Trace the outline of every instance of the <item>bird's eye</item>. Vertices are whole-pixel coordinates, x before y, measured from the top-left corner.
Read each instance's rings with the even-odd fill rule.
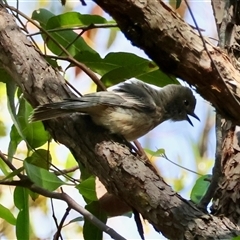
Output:
[[[184,100],[184,105],[187,106],[189,105],[189,101],[188,100]]]

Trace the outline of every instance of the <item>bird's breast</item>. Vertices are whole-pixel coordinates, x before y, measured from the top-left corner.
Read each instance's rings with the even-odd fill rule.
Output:
[[[125,137],[129,141],[135,140],[140,137],[144,135],[156,126],[155,123],[154,118],[151,114],[142,112],[137,110],[119,107],[107,107],[104,111],[100,111],[97,113],[91,115],[93,121],[98,125],[100,125],[108,129],[112,133],[121,135]]]

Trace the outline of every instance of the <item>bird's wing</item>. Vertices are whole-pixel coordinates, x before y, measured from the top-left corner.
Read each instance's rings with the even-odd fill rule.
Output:
[[[156,109],[156,105],[152,95],[157,91],[144,83],[140,81],[134,81],[132,82],[126,82],[113,91],[123,98],[125,101],[124,105],[127,107],[127,106],[136,108],[140,110],[141,109],[147,111],[153,111]]]
[[[99,106],[119,106],[127,108],[132,108],[140,110],[149,111],[155,111],[156,105],[152,97],[151,93],[147,87],[146,89],[146,84],[136,81],[138,82],[127,83],[121,84],[118,88],[108,92],[104,91],[93,93],[87,94],[79,98],[71,99],[65,99],[65,104],[60,108],[69,110],[74,109],[81,112],[84,109],[88,109],[92,107]]]
[[[86,108],[87,109],[97,106],[120,106],[124,108],[132,108],[140,110],[145,110],[152,111],[156,108],[154,104],[149,104],[148,96],[145,95],[139,91],[138,94],[134,94],[129,88],[129,90],[121,88],[121,89],[115,91],[109,92],[104,91],[102,92],[93,93],[87,94],[80,98],[73,99],[69,99],[65,100],[66,105],[63,106],[62,109],[67,108],[65,109],[73,108],[77,111],[78,105],[79,107],[79,111],[81,111]]]
[[[109,92],[105,91],[94,93],[87,94],[79,98],[64,99],[65,101],[46,104],[37,107],[34,111],[30,118],[30,121],[44,120],[57,117],[62,116],[69,113],[78,112],[90,114],[95,114],[107,108],[108,106],[135,109],[139,111],[149,112],[154,112],[156,108],[156,105],[152,97],[145,84],[125,83],[117,89]]]

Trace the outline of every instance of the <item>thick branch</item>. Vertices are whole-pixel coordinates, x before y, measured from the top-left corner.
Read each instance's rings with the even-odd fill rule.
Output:
[[[128,149],[117,136],[110,136],[102,129],[95,126],[87,116],[83,117],[76,115],[71,117],[61,118],[47,122],[46,125],[49,130],[56,140],[64,144],[71,150],[77,161],[80,161],[105,184],[108,191],[118,196],[131,206],[137,210],[168,238],[175,239],[191,239],[201,237],[205,239],[216,238],[230,238],[238,234],[238,227],[230,222],[227,218],[220,219],[216,217],[204,214],[197,209],[190,203],[173,191],[152,168],[149,163],[131,153]],[[0,65],[9,72],[14,80],[22,90],[25,96],[33,106],[53,101],[58,101],[73,95],[66,86],[63,77],[48,65],[16,25],[12,16],[0,9]],[[119,7],[123,1],[117,1]],[[191,71],[195,72],[194,67]],[[136,18],[136,22],[140,19]]]

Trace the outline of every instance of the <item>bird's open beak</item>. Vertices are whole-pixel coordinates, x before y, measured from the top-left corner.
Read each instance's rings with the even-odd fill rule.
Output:
[[[200,121],[199,117],[194,113],[189,113],[189,115]],[[193,126],[194,126],[188,115],[187,116],[186,120]]]

